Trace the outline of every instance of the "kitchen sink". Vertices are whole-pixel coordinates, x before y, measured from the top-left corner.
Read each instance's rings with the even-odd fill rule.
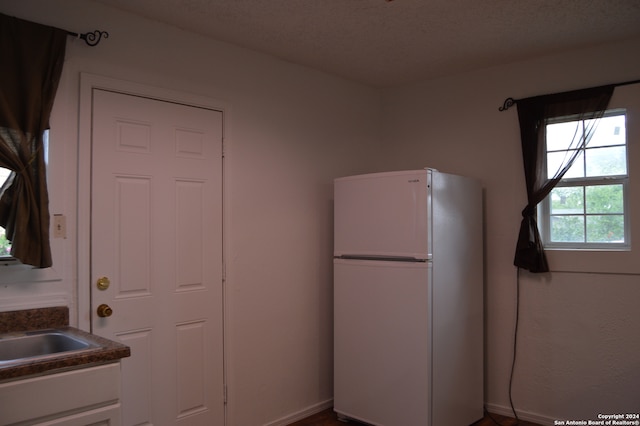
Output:
[[[79,337],[70,335],[60,330],[40,330],[32,332],[25,332],[19,335],[10,335],[0,336],[0,364],[33,359],[48,357],[68,352],[75,352],[90,349],[98,346],[93,343],[86,341]]]

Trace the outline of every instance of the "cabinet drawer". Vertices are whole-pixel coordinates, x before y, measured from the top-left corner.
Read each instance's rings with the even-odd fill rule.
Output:
[[[59,417],[81,411],[117,403],[120,398],[120,363],[115,363],[109,364],[20,380],[0,384],[0,408],[1,424],[11,424],[34,419]]]
[[[34,424],[34,426],[110,426],[120,426],[120,404],[116,404],[88,411],[77,413],[70,416],[67,416]]]

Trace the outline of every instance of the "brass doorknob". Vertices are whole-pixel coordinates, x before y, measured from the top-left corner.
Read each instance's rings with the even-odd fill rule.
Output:
[[[110,317],[113,313],[113,311],[111,307],[110,307],[106,304],[102,304],[97,307],[97,315],[100,317]]]
[[[105,290],[109,288],[110,282],[109,278],[107,277],[101,277],[97,280],[96,285],[99,290]]]

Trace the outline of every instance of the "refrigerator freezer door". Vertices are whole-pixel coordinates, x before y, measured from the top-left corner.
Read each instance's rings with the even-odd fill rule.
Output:
[[[389,426],[403,426],[430,425],[430,311],[430,274],[431,266],[429,262],[394,262],[334,259],[334,409],[338,414],[374,425]]]
[[[408,257],[428,260],[430,251],[428,228],[428,179],[430,172],[426,170],[379,173],[339,178],[334,181],[334,256]]]

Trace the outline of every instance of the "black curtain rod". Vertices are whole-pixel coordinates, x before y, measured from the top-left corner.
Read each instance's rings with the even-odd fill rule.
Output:
[[[80,39],[84,40],[86,44],[92,47],[97,45],[101,40],[103,38],[109,38],[109,33],[105,31],[96,30],[92,32],[82,33],[77,33],[65,30],[61,31],[66,31],[67,35]],[[32,21],[28,21],[8,15],[4,15],[10,18],[15,19],[20,21],[33,23]],[[36,24],[39,25],[45,25],[43,24]]]
[[[518,102],[519,101],[515,99],[510,97],[506,99],[505,100],[502,106],[497,109],[500,111],[505,111]],[[638,80],[627,81],[625,82],[613,84],[615,87],[634,84],[640,83],[640,79]]]
[[[96,30],[92,32],[82,33],[81,34],[73,32],[67,31],[67,35],[74,37],[84,40],[86,44],[92,47],[97,45],[101,40],[104,36],[105,39],[109,37],[109,32]]]

